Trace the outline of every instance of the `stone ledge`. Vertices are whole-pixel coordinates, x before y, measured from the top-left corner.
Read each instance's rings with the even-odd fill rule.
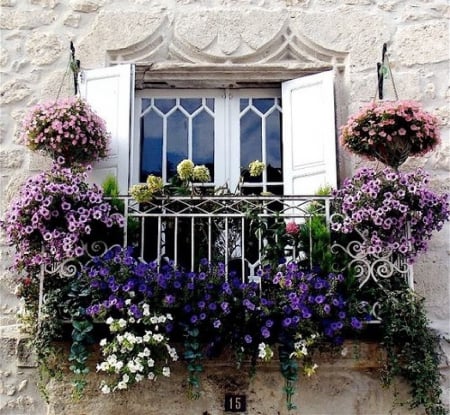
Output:
[[[28,334],[22,332],[20,323],[14,325],[4,326],[0,326],[0,355],[5,356],[11,359],[16,359],[17,368],[33,368],[37,367],[36,358],[30,347],[29,342],[31,338]]]

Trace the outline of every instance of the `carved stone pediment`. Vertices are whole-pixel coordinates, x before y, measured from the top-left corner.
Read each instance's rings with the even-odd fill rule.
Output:
[[[269,12],[259,11],[250,16],[228,11],[225,17],[209,10],[200,16],[186,15],[173,22],[166,18],[154,32],[140,42],[122,49],[108,51],[109,64],[128,63],[136,64],[136,87],[140,88],[160,86],[195,87],[197,83],[203,87],[208,82],[217,87],[221,84],[225,87],[244,86],[251,80],[252,84],[278,82],[298,76],[343,67],[347,53],[327,49],[315,43],[290,26],[288,16],[266,16]]]

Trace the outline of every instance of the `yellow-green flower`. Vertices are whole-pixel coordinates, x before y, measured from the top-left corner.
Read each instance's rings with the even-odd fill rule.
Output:
[[[258,160],[257,160],[250,162],[248,167],[250,175],[250,176],[255,177],[260,176],[263,172],[266,166],[265,167],[265,163]]]
[[[189,159],[183,159],[177,166],[177,172],[181,180],[189,180],[192,178],[194,169],[194,163]]]
[[[199,182],[209,182],[210,180],[210,172],[208,168],[204,165],[198,165],[193,168],[193,172],[192,177],[194,181]]]
[[[315,374],[316,370],[318,367],[318,365],[316,364],[308,364],[303,367],[303,371],[306,376],[309,377]]]
[[[147,178],[146,183],[152,194],[158,193],[162,191],[164,187],[164,183],[161,177],[153,175],[149,175]]]
[[[146,183],[142,183],[134,185],[129,189],[129,191],[130,195],[139,203],[147,202],[151,200],[153,193],[149,187]]]

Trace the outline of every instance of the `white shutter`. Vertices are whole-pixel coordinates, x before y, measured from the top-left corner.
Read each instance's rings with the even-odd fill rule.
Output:
[[[111,139],[109,156],[93,165],[93,169],[90,175],[90,181],[100,185],[108,175],[114,175],[118,181],[120,194],[127,194],[129,183],[129,157],[131,130],[131,111],[134,98],[134,65],[124,64],[105,68],[83,71],[81,75],[80,88],[81,95],[101,117],[105,120],[107,129],[111,134]]]
[[[289,195],[314,195],[319,188],[328,185],[336,188],[337,182],[334,100],[333,81],[333,71],[325,72],[288,81],[282,84],[283,132],[283,162],[284,194]]]

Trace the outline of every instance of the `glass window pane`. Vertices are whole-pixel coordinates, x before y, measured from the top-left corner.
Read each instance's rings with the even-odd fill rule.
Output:
[[[214,112],[214,100],[215,102],[214,98],[208,98],[204,101],[206,101],[206,105],[210,110]]]
[[[191,114],[194,112],[202,105],[201,98],[182,98],[184,99],[180,99],[180,104],[187,112]]]
[[[176,105],[176,100],[174,99],[162,98],[160,99],[155,99],[154,102],[155,106],[164,114],[168,112]]]
[[[145,98],[141,100],[141,112],[143,113],[146,109],[150,107],[152,103],[152,100],[150,99]]]
[[[140,176],[139,180],[144,183],[148,175],[153,174],[158,176],[162,176],[162,154],[163,132],[163,120],[153,111],[149,111],[141,120],[141,159]]]
[[[282,166],[281,143],[281,115],[278,110],[272,112],[266,119],[266,153],[267,175],[267,180],[272,182],[274,181],[278,182],[282,181]]]
[[[249,104],[249,99],[247,98],[241,98],[240,101],[240,111],[242,112]]]
[[[192,144],[193,162],[200,165],[204,164],[208,167],[211,175],[211,181],[214,181],[214,119],[207,112],[203,110],[196,116],[194,118],[192,122]]]
[[[272,98],[253,98],[252,101],[254,107],[258,109],[261,113],[265,114],[269,109],[273,107],[274,103],[274,99]]]
[[[167,179],[169,179],[176,174],[176,168],[179,162],[188,157],[188,121],[185,115],[178,109],[167,118]]]
[[[240,124],[240,162],[242,168],[246,168],[250,162],[257,159],[262,161],[262,144],[261,137],[262,135],[261,118],[252,111],[248,111],[245,115],[241,117]]]

